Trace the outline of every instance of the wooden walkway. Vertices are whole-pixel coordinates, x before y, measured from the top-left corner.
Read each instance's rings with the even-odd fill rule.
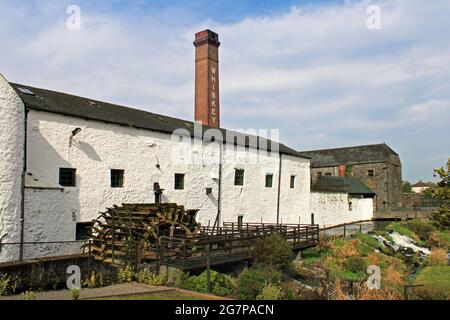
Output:
[[[283,224],[244,224],[239,226],[235,223],[224,223],[224,227],[214,230],[210,228],[204,228],[200,234],[192,237],[185,237],[181,238],[171,237],[161,237],[160,255],[158,260],[161,265],[166,265],[178,268],[184,270],[190,270],[225,264],[249,259],[251,250],[257,240],[267,235],[276,234],[282,237],[291,245],[293,250],[297,250],[315,246],[318,242],[319,238],[319,225]]]

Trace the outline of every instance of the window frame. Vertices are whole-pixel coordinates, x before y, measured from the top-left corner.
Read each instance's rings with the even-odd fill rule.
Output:
[[[77,169],[73,168],[61,168],[60,166],[59,171],[59,184],[64,187],[76,187],[77,185]],[[68,180],[68,176],[65,177],[66,181],[66,183],[62,183],[63,181],[63,172],[65,172],[64,175],[68,174],[69,172],[73,174],[72,180],[73,178],[73,182],[72,184],[68,184],[67,182]]]
[[[185,176],[187,176],[183,173],[175,173],[174,176],[174,190],[185,190]],[[179,184],[179,183],[181,181],[181,188]],[[181,180],[179,180],[176,178],[181,178]]]
[[[368,169],[367,172],[367,176],[370,178],[374,178],[375,176],[375,170],[373,169]]]
[[[296,175],[291,175],[290,178],[290,189],[295,189],[295,188],[297,177]]]
[[[125,174],[125,170],[121,169],[110,169],[110,187],[113,188],[124,188],[125,180],[124,182]],[[115,182],[121,182],[116,185],[113,184],[113,176],[113,172],[115,173],[119,173],[122,175],[119,175],[119,179],[117,181],[117,177],[115,176],[116,181],[114,181]]]
[[[235,169],[234,182],[234,186],[241,187],[243,187],[245,183],[245,169]],[[238,182],[237,178],[241,178],[242,180],[241,184],[237,183]],[[238,176],[238,172],[243,174],[240,176]]]
[[[274,174],[267,173],[265,177],[265,188],[273,188],[273,182]],[[268,177],[270,177],[270,185],[268,185]]]

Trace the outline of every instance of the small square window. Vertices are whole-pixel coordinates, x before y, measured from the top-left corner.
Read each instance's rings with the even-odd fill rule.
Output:
[[[374,177],[374,170],[367,170],[367,175],[370,177]]]
[[[291,176],[290,179],[290,187],[291,189],[295,188],[296,176]]]
[[[124,170],[117,170],[113,169],[112,171],[111,169],[111,187],[114,188],[123,188],[124,184]]]
[[[175,190],[184,190],[184,186],[185,174],[175,174],[175,182],[174,186]]]
[[[245,171],[241,169],[236,169],[235,172],[235,178],[234,185],[237,186],[243,186],[244,184],[244,175]]]
[[[60,168],[59,171],[59,183],[61,186],[68,187],[75,187],[76,185],[76,169],[66,168]]]
[[[272,188],[273,186],[273,174],[267,174],[265,180],[265,187],[268,188]]]

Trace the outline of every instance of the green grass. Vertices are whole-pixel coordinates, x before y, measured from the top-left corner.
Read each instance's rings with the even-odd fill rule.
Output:
[[[187,294],[170,291],[171,292],[159,292],[159,293],[134,296],[116,297],[112,297],[96,299],[94,300],[206,300],[195,296],[194,296]]]
[[[450,230],[447,229],[445,230],[440,231],[439,236],[440,240],[447,246],[448,249],[450,246]]]
[[[434,297],[439,298],[445,298],[450,299],[450,266],[430,266],[422,269],[417,276],[413,284],[418,285],[423,285],[423,287],[420,287],[414,291],[416,291],[423,296],[430,298]]]

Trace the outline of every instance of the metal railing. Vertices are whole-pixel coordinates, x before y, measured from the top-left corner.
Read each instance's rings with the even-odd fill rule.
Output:
[[[89,241],[57,241],[53,242],[35,242],[13,243],[0,243],[0,263],[12,262],[37,259],[85,254],[89,254]],[[20,260],[20,254],[22,245],[23,247],[23,256]]]

